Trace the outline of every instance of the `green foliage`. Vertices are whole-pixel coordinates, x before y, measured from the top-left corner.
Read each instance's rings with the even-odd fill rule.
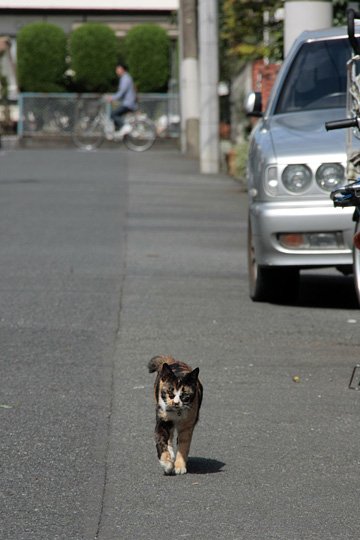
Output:
[[[235,170],[235,174],[237,178],[244,180],[246,179],[246,172],[248,157],[249,145],[248,141],[244,141],[238,144],[235,148],[236,155]]]
[[[282,60],[283,50],[283,21],[276,21],[274,15],[277,9],[284,6],[284,0],[268,0],[264,2],[260,0],[219,0],[220,35],[220,47],[222,78],[229,78],[233,73],[238,71],[242,64],[254,59],[266,56],[272,61]],[[349,4],[349,0],[332,0],[333,8],[333,26],[346,25],[346,10]],[[268,44],[264,44],[264,33],[268,33],[269,39]],[[267,18],[263,19],[266,13]]]
[[[55,92],[64,91],[64,80],[63,78],[66,67],[66,36],[62,29],[52,24],[44,22],[39,22],[30,24],[22,28],[18,34],[17,39],[17,65],[19,86],[22,91],[45,92]]]
[[[123,63],[127,65],[126,54],[126,49],[125,40],[124,38],[122,39],[118,39],[117,42],[117,61],[123,62]]]
[[[346,14],[346,10],[349,4],[348,0],[333,0],[333,25],[336,26],[346,25],[347,23]]]
[[[74,81],[77,91],[84,92],[107,92],[111,90],[114,82],[114,72],[116,64],[118,45],[116,36],[113,30],[104,24],[96,23],[88,23],[74,30],[70,37],[70,45],[71,69],[75,72]]]
[[[145,92],[154,92],[164,90],[168,82],[170,70],[170,42],[165,30],[158,26],[153,24],[142,24],[133,27],[128,33],[125,39],[126,60],[138,91]]]
[[[7,76],[2,75],[1,70],[0,73],[0,101],[4,101],[8,99],[8,81],[6,77]]]
[[[282,45],[283,23],[275,20],[275,11],[284,4],[281,0],[269,0],[265,2],[254,0],[220,0],[220,48],[221,52],[223,77],[227,78],[245,62],[266,56],[272,61],[281,60],[282,56]],[[268,40],[265,44],[264,34],[268,34]]]
[[[2,74],[1,64],[1,60],[4,55],[4,52],[0,52],[0,101],[5,101],[8,97],[8,81],[6,76]]]

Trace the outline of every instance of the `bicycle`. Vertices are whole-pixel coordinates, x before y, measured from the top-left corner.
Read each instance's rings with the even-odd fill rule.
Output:
[[[143,113],[139,111],[128,113],[124,116],[124,123],[121,129],[117,132],[110,117],[110,106],[102,99],[92,100],[80,98],[77,104],[72,138],[75,145],[84,150],[92,150],[99,147],[105,139],[113,141],[123,141],[126,147],[130,150],[140,152],[148,150],[154,144],[156,136],[156,130],[152,121]]]
[[[349,183],[332,191],[330,195],[335,207],[355,207],[353,218],[355,223],[353,241],[353,265],[354,281],[357,298],[360,305],[360,153],[359,144],[354,145],[354,141],[360,141],[360,38],[355,36],[355,20],[360,20],[360,13],[352,9],[348,9],[347,14],[347,24],[349,41],[353,51],[353,55],[347,63],[347,118],[339,120],[326,122],[325,125],[326,130],[353,128],[347,132],[347,178]]]

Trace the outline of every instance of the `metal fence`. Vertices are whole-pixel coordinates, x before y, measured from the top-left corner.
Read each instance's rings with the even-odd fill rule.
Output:
[[[20,93],[18,103],[19,107],[18,132],[18,137],[45,136],[70,136],[72,131],[79,106],[85,100],[86,108],[99,107],[101,103],[106,106],[110,115],[111,104],[105,104],[102,96],[94,94],[52,93]],[[180,134],[179,94],[139,94],[139,109],[146,114],[155,124],[158,137],[165,137],[177,138]]]

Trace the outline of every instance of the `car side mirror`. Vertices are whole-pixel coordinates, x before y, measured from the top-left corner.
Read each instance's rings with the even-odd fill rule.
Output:
[[[247,96],[244,103],[244,107],[247,115],[250,116],[257,117],[261,117],[262,115],[262,96],[260,92],[250,92]]]

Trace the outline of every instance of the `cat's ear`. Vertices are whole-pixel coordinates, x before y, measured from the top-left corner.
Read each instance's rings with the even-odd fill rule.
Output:
[[[187,383],[195,383],[198,379],[199,372],[199,368],[197,368],[193,370],[193,371],[186,375],[185,379]]]
[[[167,363],[164,363],[162,367],[161,374],[161,379],[165,381],[166,380],[172,380],[176,378],[174,374],[171,369]]]

